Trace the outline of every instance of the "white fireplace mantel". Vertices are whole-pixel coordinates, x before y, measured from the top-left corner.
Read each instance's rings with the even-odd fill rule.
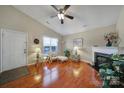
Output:
[[[94,65],[94,58],[95,54],[94,56],[95,52],[97,52],[107,54],[118,54],[119,52],[119,48],[117,47],[92,47],[92,61]]]

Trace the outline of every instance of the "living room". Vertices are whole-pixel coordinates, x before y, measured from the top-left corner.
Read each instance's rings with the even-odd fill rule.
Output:
[[[1,48],[0,53],[0,61],[0,87],[15,87],[19,88],[34,87],[42,87],[49,88],[53,87],[65,88],[69,87],[72,88],[91,88],[95,87],[97,88],[106,87],[104,88],[113,87],[124,87],[124,82],[123,75],[124,68],[120,69],[120,64],[123,66],[124,42],[123,32],[124,28],[123,24],[124,16],[124,7],[120,5],[106,5],[102,6],[102,5],[97,6],[93,5],[57,5],[0,5],[0,37],[1,35],[0,42]],[[122,62],[115,66],[113,66],[113,61]],[[103,72],[110,72],[108,76],[104,75]],[[119,67],[119,71],[112,70]],[[114,76],[113,73],[117,75],[118,76]],[[108,65],[108,61],[110,62]],[[26,80],[26,84],[24,83]]]

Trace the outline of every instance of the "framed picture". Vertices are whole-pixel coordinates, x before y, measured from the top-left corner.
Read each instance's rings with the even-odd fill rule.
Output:
[[[82,48],[83,46],[83,39],[81,38],[77,38],[73,40],[73,47],[78,47]]]

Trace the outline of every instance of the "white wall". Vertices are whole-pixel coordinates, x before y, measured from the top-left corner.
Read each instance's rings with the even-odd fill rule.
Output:
[[[28,56],[29,58],[28,63],[32,63],[34,62],[33,58],[34,60],[33,56],[34,58],[33,54],[33,50],[35,45],[34,42],[33,44],[34,38],[38,38],[40,40],[40,44],[39,47],[43,47],[42,42],[42,40],[43,36],[47,36],[57,38],[59,39],[59,54],[61,54],[61,42],[62,36],[59,34],[50,29],[36,21],[28,16],[19,11],[13,7],[11,6],[0,6],[0,28],[5,28],[12,29],[16,31],[16,30],[19,31],[23,31],[28,33],[28,47],[29,51],[28,52]]]
[[[92,46],[96,45],[101,46],[105,46],[106,41],[105,43],[104,38],[104,34],[107,33],[111,32],[115,32],[116,25],[112,25],[110,26],[102,27],[94,29],[79,33],[65,36],[64,35],[63,39],[65,43],[65,46],[64,47],[72,50],[73,48],[73,39],[78,38],[83,38],[83,49],[82,49],[77,52],[81,55],[81,59],[86,60],[90,62],[92,62]]]

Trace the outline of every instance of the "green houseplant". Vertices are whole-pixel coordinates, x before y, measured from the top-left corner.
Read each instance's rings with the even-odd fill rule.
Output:
[[[120,54],[116,54],[112,55],[111,59],[115,61],[124,61],[124,57],[119,55]]]
[[[66,57],[70,57],[70,51],[67,49],[64,50],[64,54]]]

